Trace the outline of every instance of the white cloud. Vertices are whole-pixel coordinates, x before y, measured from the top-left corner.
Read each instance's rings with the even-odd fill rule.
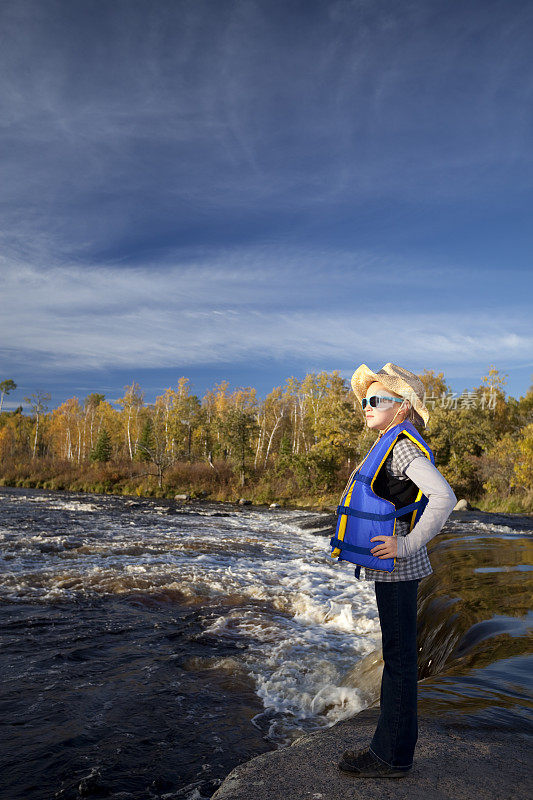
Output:
[[[168,269],[130,269],[86,266],[60,267],[44,270],[27,265],[4,265],[3,311],[0,326],[5,360],[13,364],[17,358],[36,373],[46,369],[76,370],[125,367],[150,368],[240,362],[266,357],[337,362],[340,368],[365,352],[365,358],[380,361],[384,352],[392,362],[414,352],[422,363],[454,364],[523,361],[533,351],[533,337],[528,313],[515,309],[490,312],[472,307],[469,312],[425,309],[382,301],[372,270],[365,271],[363,258],[352,271],[346,269],[347,253],[323,261],[306,253],[280,264],[275,254],[253,249],[235,256],[238,267],[206,260]],[[411,274],[398,270],[379,274],[386,283],[397,279],[407,297],[410,284],[420,281],[420,270],[411,267]],[[435,273],[435,291],[439,290],[439,276]]]

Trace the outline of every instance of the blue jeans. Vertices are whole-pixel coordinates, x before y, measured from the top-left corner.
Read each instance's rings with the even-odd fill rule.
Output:
[[[415,747],[418,737],[417,700],[417,592],[420,579],[404,581],[375,581],[375,590],[381,627],[384,665],[381,685],[380,714],[377,727],[370,745],[371,751],[380,759],[390,766],[407,769],[412,766]]]

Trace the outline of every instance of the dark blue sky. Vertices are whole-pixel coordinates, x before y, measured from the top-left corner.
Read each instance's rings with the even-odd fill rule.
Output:
[[[52,403],[102,390],[112,401],[132,379],[141,383],[149,401],[185,374],[199,395],[225,378],[234,387],[254,385],[262,397],[290,376],[337,368],[347,380],[362,361],[377,370],[388,360],[420,373],[425,368],[444,373],[453,391],[477,386],[492,364],[508,375],[507,392],[518,398],[533,381],[532,271],[533,103],[533,4],[526,2],[328,0],[50,1],[3,0],[0,12],[1,150],[1,378],[10,377],[20,386],[5,405],[11,408],[36,389],[52,392]]]

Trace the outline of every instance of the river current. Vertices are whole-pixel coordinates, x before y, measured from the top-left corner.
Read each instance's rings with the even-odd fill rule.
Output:
[[[381,673],[380,630],[373,582],[356,580],[349,564],[330,559],[331,515],[288,509],[170,501],[0,488],[2,725],[1,800],[34,800],[91,798],[203,800],[210,797],[233,766],[262,752],[286,746],[305,733],[330,726],[379,701]],[[454,513],[428,549],[435,573],[422,581],[419,590],[419,712],[446,716],[457,725],[501,727],[533,733],[531,710],[531,558],[533,519],[525,516]]]

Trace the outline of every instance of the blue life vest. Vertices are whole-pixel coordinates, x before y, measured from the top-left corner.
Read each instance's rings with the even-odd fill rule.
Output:
[[[427,505],[428,499],[413,481],[401,480],[401,487],[393,494],[388,490],[386,476],[380,471],[400,435],[404,434],[420,448],[421,454],[427,457],[434,464],[434,454],[410,421],[406,420],[394,426],[375,442],[355,474],[337,509],[338,516],[335,536],[329,541],[332,547],[331,558],[348,561],[358,565],[354,574],[359,580],[360,566],[391,573],[395,569],[396,557],[384,559],[373,555],[370,550],[381,544],[379,540],[371,542],[372,538],[379,535],[395,536],[396,519],[401,517],[409,522],[409,532],[415,526]],[[382,494],[393,497],[387,500]],[[381,494],[375,492],[376,487]]]

